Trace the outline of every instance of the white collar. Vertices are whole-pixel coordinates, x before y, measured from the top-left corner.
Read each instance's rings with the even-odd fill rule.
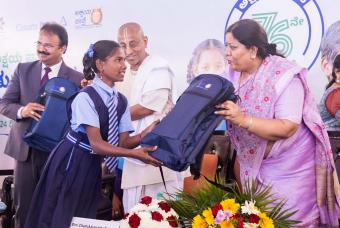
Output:
[[[51,73],[52,72],[56,74],[58,73],[61,67],[62,63],[62,61],[60,61],[60,62],[54,65],[49,67],[51,69]],[[42,64],[42,70],[43,72],[46,66],[43,62]]]

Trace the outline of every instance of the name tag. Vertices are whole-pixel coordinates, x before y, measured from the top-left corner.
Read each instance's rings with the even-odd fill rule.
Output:
[[[74,217],[71,223],[70,228],[80,228],[78,227],[85,228],[94,228],[92,227],[99,228],[119,228],[120,221],[110,221],[100,220],[90,219],[86,218]]]

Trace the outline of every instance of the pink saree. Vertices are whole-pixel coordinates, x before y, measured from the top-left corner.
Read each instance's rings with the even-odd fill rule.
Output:
[[[268,155],[264,158],[264,154],[268,141],[250,133],[246,130],[233,125],[229,125],[231,140],[237,151],[237,159],[240,164],[240,172],[241,182],[254,177],[263,185],[271,185],[276,197],[286,200],[286,209],[298,210],[292,219],[301,221],[300,227],[318,227],[322,225],[329,227],[338,227],[340,192],[338,180],[336,176],[330,143],[315,102],[311,95],[306,82],[306,70],[278,56],[269,56],[263,62],[258,71],[247,80],[243,85],[239,85],[238,92],[241,99],[238,103],[245,114],[261,118],[275,118],[275,104],[284,90],[295,77],[302,82],[305,98],[303,103],[302,120],[298,131],[290,138],[276,141]],[[230,79],[235,82],[238,73],[230,70]],[[281,90],[276,86],[280,84]]]

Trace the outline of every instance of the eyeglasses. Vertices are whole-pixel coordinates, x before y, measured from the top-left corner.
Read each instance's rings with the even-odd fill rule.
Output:
[[[60,47],[60,45],[56,45],[49,43],[42,43],[39,41],[35,42],[36,46],[39,47],[41,46],[46,49],[53,49],[59,47]]]

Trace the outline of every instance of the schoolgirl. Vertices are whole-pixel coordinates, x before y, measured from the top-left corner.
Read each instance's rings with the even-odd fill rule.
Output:
[[[132,129],[130,114],[126,104],[126,98],[117,92],[114,83],[123,80],[126,67],[124,54],[117,42],[106,40],[101,40],[90,46],[83,59],[84,75],[87,80],[93,80],[93,83],[80,91],[70,105],[71,119],[71,129],[66,136],[51,153],[34,194],[25,227],[30,228],[57,228],[69,227],[73,217],[95,218],[101,189],[101,164],[104,156],[118,156],[131,157],[156,166],[161,163],[147,154],[157,148],[124,149],[133,148],[139,144],[141,139],[152,127],[137,135],[130,138],[129,133]],[[116,113],[112,119],[112,111]],[[118,143],[121,147],[113,145]]]

